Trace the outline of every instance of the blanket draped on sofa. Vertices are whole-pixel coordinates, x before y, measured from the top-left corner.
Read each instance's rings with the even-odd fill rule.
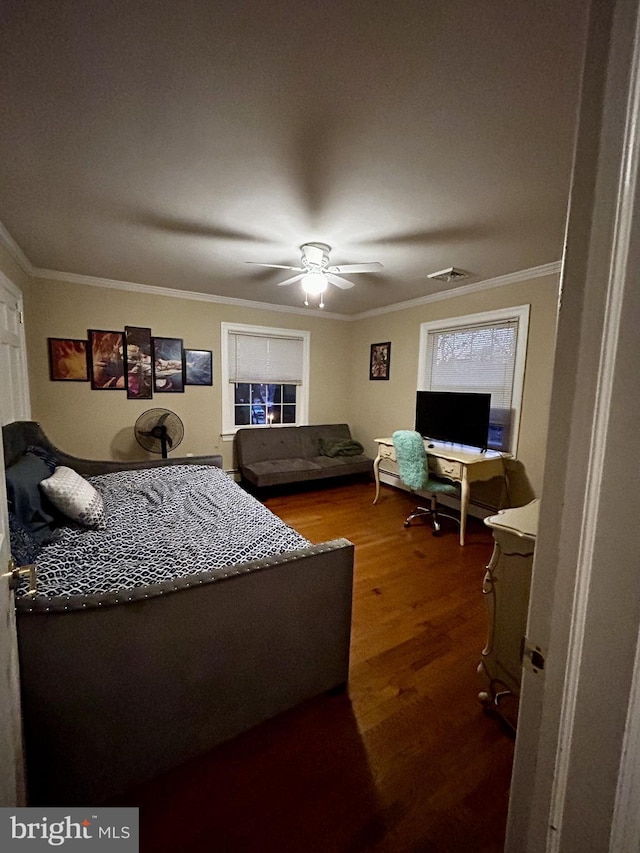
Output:
[[[284,427],[260,429],[246,428],[237,430],[235,442],[238,466],[243,480],[258,488],[358,474],[372,474],[373,459],[363,453],[362,445],[354,440],[347,424],[325,424],[293,427]]]

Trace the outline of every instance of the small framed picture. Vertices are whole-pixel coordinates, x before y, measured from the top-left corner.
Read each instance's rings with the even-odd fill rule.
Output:
[[[184,392],[184,375],[183,342],[182,338],[152,337],[153,367],[153,375],[154,393],[169,393]]]
[[[92,390],[124,390],[126,385],[124,367],[124,333],[120,331],[88,330],[88,341],[89,371]]]
[[[127,394],[128,399],[152,399],[152,363],[151,340],[151,330],[148,328],[125,326],[125,367]]]
[[[210,386],[213,384],[212,377],[212,352],[203,350],[185,349],[184,352],[185,377],[185,385],[195,385]]]
[[[48,338],[48,346],[50,377],[51,381],[89,381],[89,376],[87,358],[87,340],[59,338]]]
[[[390,356],[391,342],[385,342],[383,343],[376,343],[371,345],[370,354],[370,380],[388,380],[390,368]]]

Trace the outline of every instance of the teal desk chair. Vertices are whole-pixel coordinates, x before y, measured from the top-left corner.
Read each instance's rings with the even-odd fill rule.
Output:
[[[412,491],[426,492],[429,496],[430,506],[417,506],[405,520],[404,526],[409,527],[413,519],[424,516],[430,518],[433,536],[439,535],[441,531],[440,518],[448,518],[460,525],[460,520],[455,516],[440,510],[438,503],[438,495],[446,494],[460,498],[460,488],[459,484],[433,476],[428,469],[428,460],[422,437],[418,432],[409,430],[397,430],[392,435],[398,466],[400,479]]]

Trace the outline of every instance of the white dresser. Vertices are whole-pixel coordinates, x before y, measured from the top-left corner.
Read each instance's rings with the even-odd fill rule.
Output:
[[[478,695],[487,710],[496,711],[513,731],[516,727],[520,689],[522,651],[526,628],[533,558],[538,525],[539,503],[537,499],[522,507],[503,510],[484,521],[493,530],[494,550],[483,580],[483,590],[488,616],[488,639],[477,670],[488,682],[487,688]]]

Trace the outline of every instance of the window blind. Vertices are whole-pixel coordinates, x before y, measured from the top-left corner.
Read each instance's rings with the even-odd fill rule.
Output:
[[[518,331],[518,319],[473,326],[433,330],[427,337],[427,390],[491,393],[492,397],[491,404],[492,412],[511,409]]]
[[[231,332],[229,336],[229,382],[234,383],[246,382],[251,383],[278,384],[282,383],[301,385],[303,376],[303,338],[287,337]]]

